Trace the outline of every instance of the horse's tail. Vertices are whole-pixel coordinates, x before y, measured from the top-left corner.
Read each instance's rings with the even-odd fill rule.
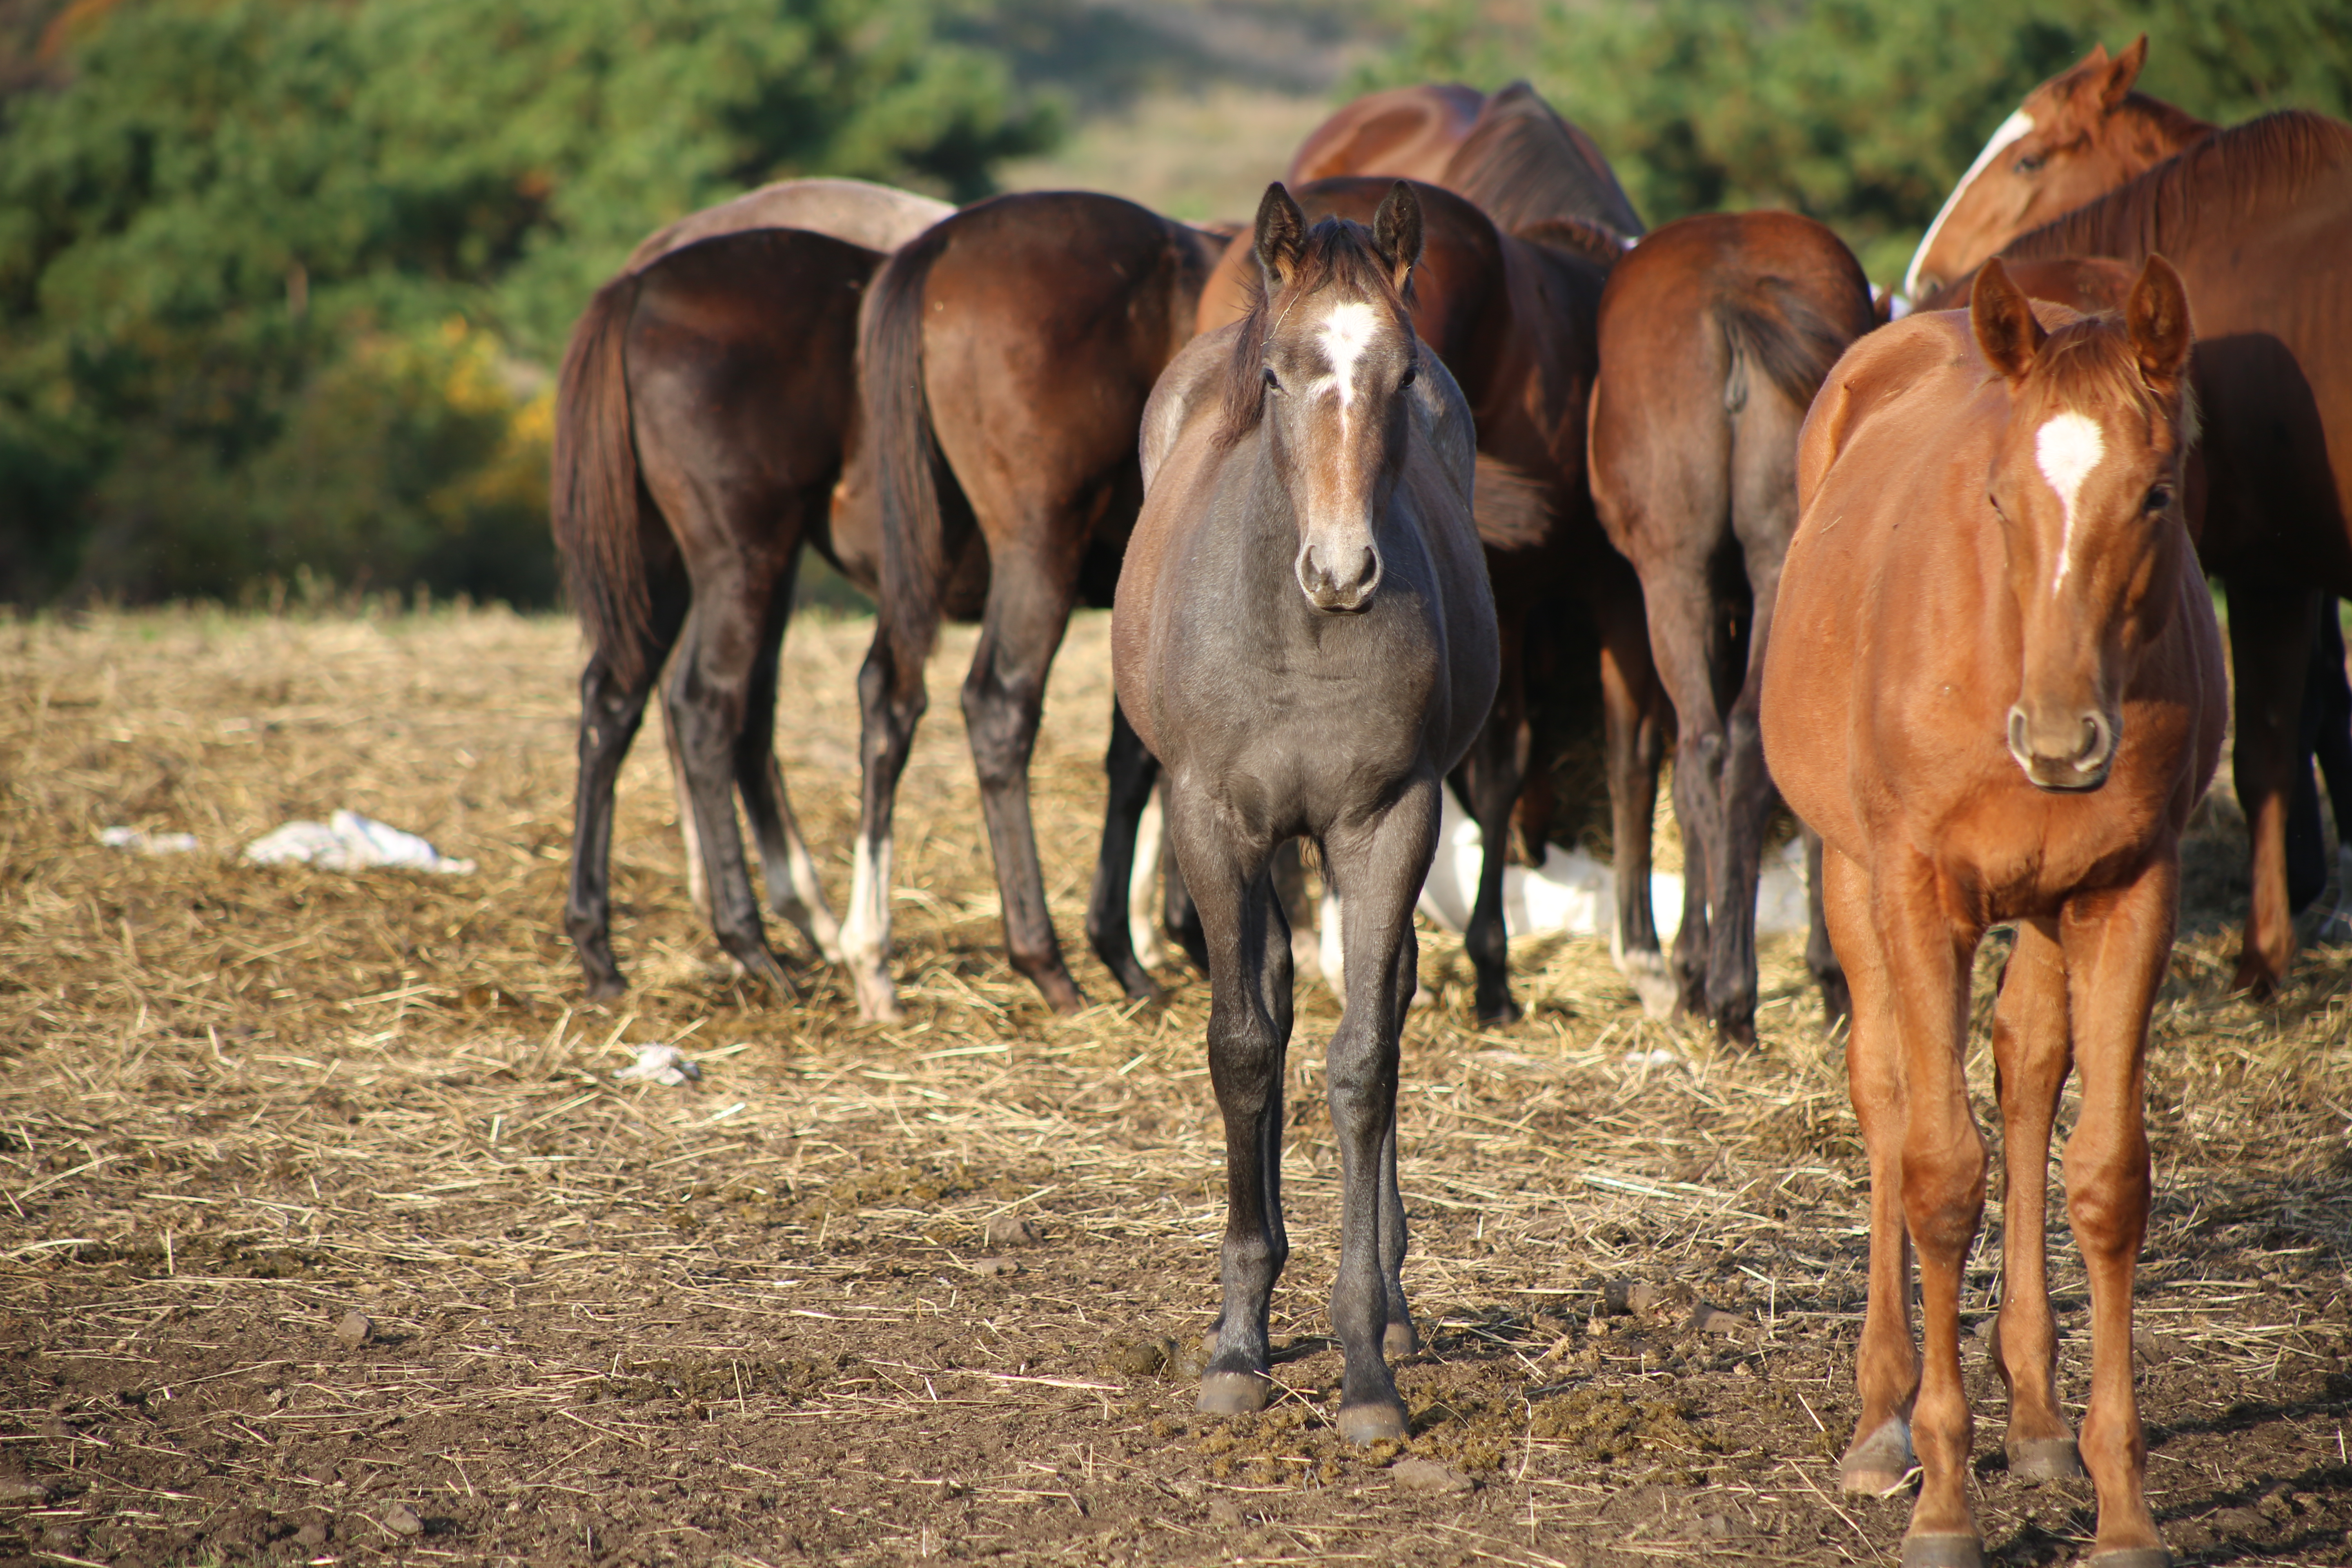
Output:
[[[923,344],[924,286],[947,244],[936,228],[891,256],[869,287],[860,326],[859,380],[864,405],[864,434],[874,461],[881,531],[880,595],[877,633],[903,674],[921,669],[935,639],[948,571],[944,520],[936,471],[937,455],[924,382]]]
[[[1752,376],[1758,373],[1801,414],[1807,408],[1834,363],[1854,337],[1870,329],[1867,297],[1861,300],[1859,321],[1842,322],[1823,304],[1783,278],[1763,277],[1717,297],[1715,307],[1716,321],[1724,336],[1728,363],[1724,395],[1726,411],[1736,414],[1744,407],[1752,390]]]
[[[638,296],[639,276],[628,273],[604,285],[575,324],[559,373],[551,487],[551,522],[571,597],[593,649],[624,685],[634,689],[644,677],[643,651],[651,631],[652,605],[639,534],[639,485],[624,354],[625,333]]]

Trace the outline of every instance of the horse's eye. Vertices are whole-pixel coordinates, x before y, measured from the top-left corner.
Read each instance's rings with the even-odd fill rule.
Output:
[[[2014,172],[2021,175],[2030,175],[2039,172],[2046,163],[2046,156],[2039,154],[2026,154],[2017,158],[2012,166]]]
[[[1263,369],[1264,383],[1268,389],[1278,391],[1282,388],[1274,368],[1267,366]]]
[[[2150,488],[2144,503],[2144,510],[2150,514],[2158,513],[2168,509],[2173,499],[2173,491],[2168,484],[2158,484]]]
[[[1418,367],[1416,363],[1408,364],[1400,383],[1400,389],[1412,385],[1417,378]]]

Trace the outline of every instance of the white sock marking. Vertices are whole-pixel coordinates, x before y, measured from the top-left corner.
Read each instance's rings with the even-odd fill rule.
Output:
[[[1916,300],[1919,293],[1919,271],[1940,230],[1971,184],[2002,151],[2034,130],[2035,121],[2021,109],[2002,123],[1953,190],[1926,234],[1906,274],[1904,287],[1906,294]]]
[[[2050,418],[2037,433],[2035,447],[2037,465],[2061,502],[2063,519],[2058,564],[2051,586],[2055,594],[2071,566],[2071,538],[2081,487],[2104,458],[2104,439],[2098,426],[2087,416],[2070,410]]]

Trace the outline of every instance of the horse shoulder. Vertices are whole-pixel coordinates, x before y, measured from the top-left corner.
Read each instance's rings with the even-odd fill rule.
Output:
[[[1938,371],[1950,369],[1974,356],[1964,311],[1916,315],[1865,334],[1852,344],[1831,369],[1804,421],[1799,438],[1797,479],[1800,510],[1807,510],[1835,461],[1872,416],[1891,405]]]

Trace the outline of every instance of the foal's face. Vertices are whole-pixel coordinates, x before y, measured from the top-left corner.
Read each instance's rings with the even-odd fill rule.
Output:
[[[1312,607],[1326,614],[1358,613],[1370,606],[1384,570],[1375,525],[1390,498],[1406,451],[1411,415],[1407,393],[1416,377],[1419,346],[1400,293],[1420,248],[1419,208],[1409,186],[1400,184],[1376,214],[1371,245],[1350,244],[1344,233],[1311,269],[1302,262],[1302,237],[1289,224],[1297,210],[1279,186],[1271,189],[1260,216],[1259,249],[1268,271],[1267,324],[1262,348],[1263,416],[1277,476],[1291,498],[1298,532],[1293,574]]]
[[[1979,279],[1972,310],[1979,344],[2010,382],[2011,410],[1989,467],[1987,494],[2000,521],[2024,653],[2019,694],[2008,715],[2008,747],[2032,784],[2047,790],[2095,790],[2107,779],[2122,734],[2121,704],[2142,649],[2161,631],[2174,606],[2189,549],[2180,509],[2188,315],[2178,279],[2160,260],[2151,262],[2132,292],[2122,329],[2094,319],[2045,336],[1995,261]]]

